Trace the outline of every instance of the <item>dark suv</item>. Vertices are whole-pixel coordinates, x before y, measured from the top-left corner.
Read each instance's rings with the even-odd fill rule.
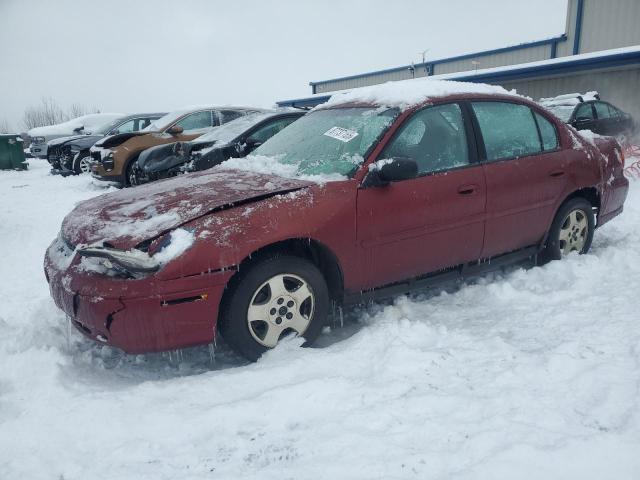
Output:
[[[633,117],[607,102],[601,100],[597,92],[589,92],[583,95],[573,94],[561,95],[556,97],[540,99],[539,103],[553,113],[559,118],[579,130],[589,130],[597,134],[616,137],[624,142],[634,135],[636,128]]]

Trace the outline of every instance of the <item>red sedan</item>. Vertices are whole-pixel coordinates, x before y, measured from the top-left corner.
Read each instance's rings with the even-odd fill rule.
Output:
[[[104,195],[81,203],[65,218],[60,234],[46,252],[45,269],[52,296],[81,332],[96,340],[135,353],[173,349],[212,342],[219,331],[233,348],[253,361],[289,333],[301,335],[311,344],[319,335],[333,304],[345,304],[397,294],[528,258],[542,262],[588,251],[596,228],[621,213],[629,185],[623,174],[624,158],[615,140],[599,137],[588,141],[537,104],[493,86],[412,80],[371,87],[335,97],[277,134],[245,159],[234,159],[214,169]]]

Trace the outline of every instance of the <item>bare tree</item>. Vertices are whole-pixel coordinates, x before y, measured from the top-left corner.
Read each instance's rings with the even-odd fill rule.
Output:
[[[36,127],[57,124],[79,116],[85,115],[89,113],[97,113],[100,111],[95,107],[89,108],[84,105],[77,103],[72,104],[67,111],[62,109],[52,97],[42,97],[40,105],[28,107],[25,111],[23,117],[23,121],[24,127],[28,130]]]
[[[40,105],[29,107],[25,110],[23,117],[23,123],[26,129],[28,130],[32,128],[60,123],[68,119],[67,115],[57,103],[50,97],[42,97]]]
[[[82,104],[74,103],[68,110],[67,114],[69,119],[75,118],[84,115],[92,113],[99,113],[99,110],[95,107],[90,108]]]
[[[7,120],[5,119],[0,119],[0,133],[11,133],[11,129],[9,124]]]

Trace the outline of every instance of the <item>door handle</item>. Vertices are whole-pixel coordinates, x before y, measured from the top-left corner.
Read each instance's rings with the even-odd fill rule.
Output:
[[[555,170],[550,173],[549,176],[554,177],[559,177],[564,175],[565,174],[564,170]]]
[[[475,193],[476,191],[477,186],[475,185],[463,185],[458,188],[458,193],[461,195],[471,195]]]

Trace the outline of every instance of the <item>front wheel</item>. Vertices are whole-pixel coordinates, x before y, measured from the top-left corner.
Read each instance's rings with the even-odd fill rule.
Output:
[[[91,168],[90,164],[91,158],[88,152],[84,152],[79,154],[77,158],[74,160],[73,167],[73,171],[77,174],[86,174],[90,173]]]
[[[219,330],[229,345],[236,351],[251,361],[255,361],[267,350],[275,347],[281,339],[290,334],[302,336],[306,341],[304,346],[311,344],[320,334],[328,314],[329,298],[327,286],[322,274],[315,265],[304,259],[292,256],[282,255],[259,260],[239,272],[223,305],[219,322]]]
[[[575,252],[579,254],[587,253],[591,245],[595,228],[595,219],[591,203],[583,198],[575,198],[564,203],[558,211],[550,229],[546,246],[539,256],[542,264],[552,260],[560,259],[569,254]]]
[[[126,169],[125,182],[125,186],[129,186],[131,187],[135,186],[139,184],[137,173],[137,158],[130,161]]]

